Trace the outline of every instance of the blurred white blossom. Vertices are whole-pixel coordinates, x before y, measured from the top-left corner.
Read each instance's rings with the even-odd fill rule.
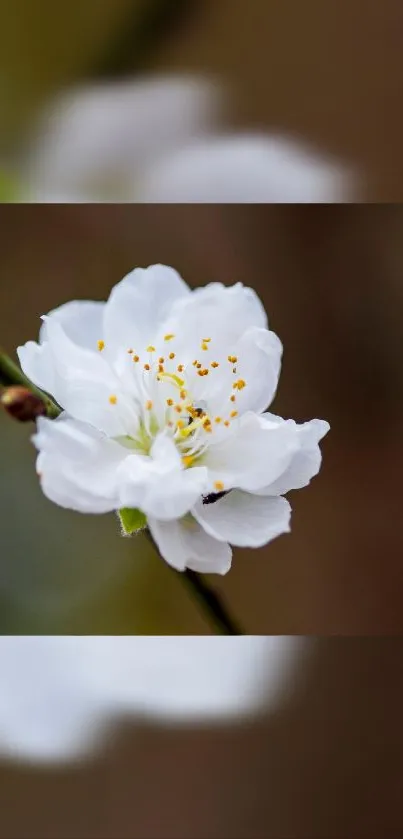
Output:
[[[0,754],[9,758],[34,762],[56,762],[70,760],[90,753],[104,743],[112,724],[119,718],[150,719],[162,725],[191,725],[216,721],[232,724],[281,701],[304,642],[286,637],[206,637],[12,636],[1,636],[0,641],[0,669],[2,676],[0,696]]]
[[[214,82],[184,76],[162,76],[143,80],[98,86],[72,91],[55,101],[41,121],[29,157],[29,164],[25,174],[29,184],[28,198],[33,201],[68,202],[104,201],[151,202],[277,202],[337,202],[356,198],[356,183],[351,173],[338,162],[305,148],[300,142],[290,138],[262,133],[232,133],[224,130],[221,124],[225,108],[224,98]]]

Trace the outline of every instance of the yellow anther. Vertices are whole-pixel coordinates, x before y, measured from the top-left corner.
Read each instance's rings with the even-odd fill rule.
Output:
[[[175,338],[175,335],[173,334],[168,334],[164,336],[164,340],[166,341],[170,341]]]
[[[215,423],[220,424],[222,422],[222,418],[218,416],[215,419]]]
[[[209,374],[209,370],[205,368],[203,369],[198,370],[198,375],[202,377],[203,377]]]
[[[117,402],[117,396],[113,394],[109,396],[109,400],[110,404],[115,405]]]
[[[238,360],[236,356],[230,355],[228,357],[228,361],[233,364],[235,364],[237,361]]]
[[[230,399],[232,403],[236,402],[236,397],[235,395],[231,395]]]
[[[232,418],[236,418],[234,417],[238,416],[238,411],[235,410],[231,412],[230,417]]]
[[[187,394],[186,390],[181,390],[180,393],[180,398],[182,399],[186,399]]]
[[[205,351],[207,351],[209,349],[208,345],[209,344],[203,341],[201,345],[201,349]]]
[[[206,428],[207,428],[211,426],[211,420],[209,417],[205,417],[203,420],[203,427]]]
[[[164,373],[164,368],[163,364],[159,364],[158,369],[159,373]]]
[[[144,363],[144,368],[147,372],[148,371],[151,369],[149,364],[147,363],[145,365]]]
[[[214,488],[218,491],[216,492],[220,492],[224,491],[224,483],[221,481],[216,481],[214,484]]]
[[[230,425],[230,423],[227,419],[225,422],[224,420],[224,425],[225,427],[229,427]]]
[[[150,400],[148,400],[145,405],[146,409],[150,411],[153,407],[153,402]]]
[[[240,391],[246,387],[246,383],[243,379],[239,379],[238,381],[233,384],[233,388],[238,390]]]
[[[133,357],[133,361],[137,363],[138,361],[139,363],[140,357],[138,355],[134,355]]]
[[[202,342],[205,343],[209,343],[211,342],[211,338],[202,338]]]
[[[169,355],[169,359],[173,360],[175,357],[175,353],[173,352],[172,351]]]
[[[194,366],[196,367],[198,363],[198,360],[197,359],[192,362],[193,366]]]
[[[150,345],[148,346],[146,351],[152,353],[156,351],[154,346]]]
[[[186,455],[182,457],[182,462],[185,467],[186,468],[192,465],[192,464],[194,460],[194,456],[190,455]]]
[[[183,410],[183,406],[181,404],[177,404],[176,406],[175,404],[175,411],[180,414]]]
[[[133,349],[131,348],[127,350],[128,355],[129,354],[133,354]]]
[[[159,364],[163,364],[165,360],[164,357],[160,357],[159,360]]]
[[[99,351],[101,351],[103,350],[105,346],[105,342],[102,340],[98,340],[97,345]]]
[[[182,420],[178,420],[176,424],[178,429],[182,430],[185,426],[185,422]]]
[[[170,398],[166,400],[167,405],[170,407],[171,407],[175,404],[174,403],[173,399]]]
[[[178,372],[183,372],[184,368],[184,365],[183,364],[179,364],[177,368]]]
[[[219,363],[215,361],[211,362],[211,367],[213,368],[217,368],[219,367]]]

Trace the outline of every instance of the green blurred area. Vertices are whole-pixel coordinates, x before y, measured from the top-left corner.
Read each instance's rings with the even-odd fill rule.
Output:
[[[116,515],[86,516],[66,511],[50,503],[41,492],[34,468],[35,451],[28,438],[34,429],[14,423],[6,416],[0,415],[0,455],[1,459],[0,498],[1,543],[0,556],[0,634],[158,634],[206,631],[196,605],[192,604],[179,574],[169,569],[155,553],[143,535],[125,538],[121,536],[121,527]]]
[[[0,7],[0,91],[1,151],[8,149],[30,125],[30,121],[47,98],[89,74],[94,64],[106,53],[124,25],[128,15],[141,14],[147,0],[75,0],[55,2],[51,0],[37,0],[31,3],[26,0],[2,1]]]

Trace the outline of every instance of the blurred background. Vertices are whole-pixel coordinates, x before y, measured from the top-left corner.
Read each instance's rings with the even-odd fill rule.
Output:
[[[247,634],[336,634],[399,633],[403,627],[402,533],[399,525],[402,463],[403,379],[401,328],[402,319],[403,209],[398,206],[332,206],[290,207],[260,206],[14,206],[0,207],[0,276],[1,343],[8,352],[38,334],[40,315],[73,298],[106,299],[112,286],[134,267],[160,262],[174,266],[191,286],[218,280],[230,284],[241,281],[257,290],[285,347],[282,376],[272,411],[300,422],[316,417],[330,421],[331,431],[323,443],[323,470],[308,488],[289,495],[293,509],[292,532],[259,550],[236,550],[232,570],[223,578],[210,578]],[[0,582],[0,629],[3,634],[197,634],[211,631],[178,575],[153,553],[143,536],[121,539],[115,516],[83,516],[57,508],[42,496],[34,470],[35,452],[28,439],[34,430],[2,415],[0,421],[1,474],[0,479],[1,541]]]
[[[263,131],[291,136],[352,167],[363,178],[363,200],[384,202],[403,200],[403,114],[401,106],[403,90],[403,57],[401,47],[403,11],[399,0],[313,0],[298,3],[293,0],[202,0],[94,0],[62,2],[14,0],[11,4],[2,1],[0,11],[0,144],[2,200],[24,191],[22,184],[14,189],[13,180],[30,145],[31,135],[39,115],[63,93],[87,85],[135,79],[152,74],[191,74],[212,79],[214,84],[222,85],[229,97],[227,123],[231,130]]]
[[[403,694],[402,663],[403,643],[400,639],[336,638],[319,640],[309,639],[280,702],[268,703],[260,719],[216,725],[165,726],[124,722],[102,751],[87,760],[53,767],[6,763],[0,764],[1,839],[193,839],[251,839],[255,837],[280,839],[372,839],[401,836],[403,828],[401,801],[403,748],[401,718]]]

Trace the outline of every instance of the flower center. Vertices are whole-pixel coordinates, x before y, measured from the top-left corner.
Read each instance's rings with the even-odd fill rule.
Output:
[[[215,430],[220,427],[228,428],[238,415],[235,405],[238,392],[243,390],[248,383],[237,374],[238,357],[230,354],[219,360],[212,356],[211,337],[200,338],[200,356],[191,361],[181,362],[175,351],[175,335],[167,334],[164,338],[164,349],[160,353],[152,343],[143,351],[128,347],[127,352],[131,359],[131,370],[136,382],[136,401],[138,409],[139,421],[136,432],[129,438],[131,446],[148,455],[155,437],[163,430],[170,434],[181,455],[183,464],[187,469],[198,462],[208,447]],[[201,386],[206,377],[214,377],[214,390],[220,389],[220,377],[223,389],[221,403],[225,408],[225,412],[216,415],[210,411],[206,402],[200,395],[205,389]],[[109,398],[110,405],[118,405],[118,397],[112,393]],[[100,353],[105,349],[105,343],[101,339],[97,344]],[[230,365],[230,379],[227,370],[222,374],[223,365]],[[224,486],[216,486],[217,492],[222,491]]]

